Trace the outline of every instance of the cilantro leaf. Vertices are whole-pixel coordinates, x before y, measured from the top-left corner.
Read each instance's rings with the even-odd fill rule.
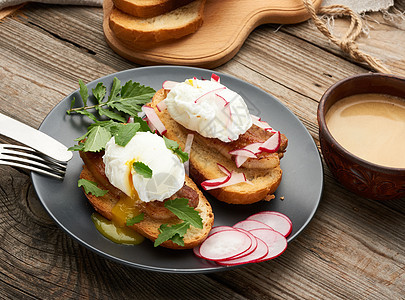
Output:
[[[126,226],[131,226],[142,221],[144,218],[144,213],[142,213],[132,218],[130,218],[126,220]]]
[[[160,233],[157,239],[155,240],[154,244],[155,248],[165,241],[173,239],[173,243],[174,242],[180,245],[180,246],[184,245],[183,237],[186,233],[190,226],[191,225],[187,222],[182,222],[182,223],[171,225],[173,226],[168,226],[168,224],[162,224],[159,229]],[[179,244],[179,238],[181,238],[182,245],[181,243]],[[178,237],[174,236],[178,235]]]
[[[133,163],[133,167],[135,171],[135,172],[142,176],[146,178],[151,178],[153,174],[152,168],[151,170],[146,164],[145,164],[141,162],[135,162]]]
[[[108,191],[109,190],[104,190],[99,188],[95,182],[89,180],[83,179],[79,179],[78,182],[78,187],[83,187],[86,194],[90,194],[89,193],[97,197],[100,197],[105,195]]]
[[[90,129],[90,130],[84,145],[83,151],[99,152],[99,151],[104,149],[107,142],[111,139],[112,135],[111,134],[105,127],[101,126],[95,126]]]
[[[189,158],[189,157],[188,153],[182,151],[179,146],[177,142],[169,139],[164,136],[163,137],[166,147],[171,150],[180,158],[183,163],[186,162]]]
[[[164,202],[164,206],[177,216],[180,219],[185,221],[189,223],[194,227],[202,229],[203,227],[202,219],[199,214],[193,207],[189,206],[189,199],[183,198],[177,198],[173,200],[168,200]]]
[[[106,94],[106,87],[102,84],[104,83],[99,82],[95,88],[93,89],[92,90],[93,95],[96,99],[98,103],[101,103],[104,98]]]
[[[136,123],[131,123],[125,124],[121,123],[117,123],[112,126],[110,130],[112,134],[115,138],[115,143],[121,146],[124,146],[133,138],[140,127],[140,124]]]
[[[87,105],[87,101],[89,96],[88,93],[88,89],[87,87],[81,79],[79,79],[79,85],[80,87],[79,92],[83,102],[85,106]]]

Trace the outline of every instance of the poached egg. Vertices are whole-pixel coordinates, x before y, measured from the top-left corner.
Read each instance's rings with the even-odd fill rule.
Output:
[[[166,146],[163,138],[150,132],[137,132],[133,138],[124,147],[116,144],[114,136],[107,142],[103,159],[105,166],[105,173],[111,184],[119,189],[132,198],[138,197],[142,202],[158,201],[162,201],[170,197],[183,187],[185,176],[184,165],[177,156],[170,150]],[[141,162],[148,166],[152,171],[152,178],[147,178],[137,173],[133,167],[133,162]]]
[[[188,79],[174,86],[167,95],[165,102],[169,113],[173,119],[185,127],[190,130],[196,131],[204,137],[213,138],[217,138],[224,142],[230,142],[238,139],[239,135],[244,133],[252,126],[252,122],[250,114],[244,99],[237,93],[227,88],[217,81],[201,80],[195,78],[193,79]]]

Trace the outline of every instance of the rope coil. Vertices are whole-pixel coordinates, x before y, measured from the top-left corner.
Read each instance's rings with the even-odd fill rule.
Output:
[[[319,31],[345,52],[349,54],[355,61],[366,63],[377,72],[386,73],[390,73],[390,72],[379,59],[373,57],[361,51],[355,41],[362,31],[363,23],[361,17],[347,6],[341,5],[333,5],[319,8],[317,12],[311,0],[302,0],[310,15],[315,25]],[[318,17],[317,13],[325,15],[340,16],[346,16],[350,17],[350,25],[343,37],[339,39],[332,34],[322,20]]]

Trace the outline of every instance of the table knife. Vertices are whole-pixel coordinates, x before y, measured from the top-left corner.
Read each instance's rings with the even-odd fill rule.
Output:
[[[24,144],[36,150],[57,160],[65,162],[70,160],[73,155],[71,151],[68,151],[67,147],[58,141],[44,133],[36,129],[0,113],[0,134],[4,135],[14,140]]]

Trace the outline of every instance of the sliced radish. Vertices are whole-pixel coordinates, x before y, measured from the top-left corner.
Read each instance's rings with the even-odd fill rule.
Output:
[[[273,230],[271,227],[264,223],[256,220],[244,220],[237,223],[233,226],[233,228],[242,229],[249,231],[253,229],[269,229]]]
[[[130,116],[127,121],[127,123],[134,123],[134,118],[131,116]]]
[[[211,81],[215,81],[219,83],[220,81],[220,77],[217,75],[213,73],[212,73],[211,77]]]
[[[261,259],[259,260],[262,261],[272,259],[280,255],[284,252],[287,247],[287,241],[285,237],[281,234],[276,231],[265,229],[254,229],[249,231],[251,233],[259,239],[266,243],[269,249],[269,251],[267,255]]]
[[[164,111],[167,107],[166,102],[165,104],[165,100],[161,101],[160,101],[156,106],[159,111],[160,112]]]
[[[209,190],[228,186],[240,183],[245,182],[247,181],[245,176],[243,173],[239,173],[232,171],[231,170],[231,174],[225,177],[222,177],[217,179],[207,180],[201,183],[201,185],[205,190]]]
[[[188,134],[186,139],[184,151],[185,152],[188,154],[189,158],[185,163],[184,161],[184,166],[186,174],[189,175],[190,156],[191,148],[194,137],[194,134]]]
[[[153,127],[162,135],[164,135],[166,132],[167,131],[164,125],[159,118],[154,110],[155,109],[149,106],[143,106],[142,109],[145,113],[148,120]]]
[[[222,226],[216,226],[212,227],[212,228],[208,235],[209,236],[217,232],[225,230],[230,230],[234,229],[233,227],[224,225],[220,225]]]
[[[225,174],[228,176],[232,175],[231,174],[231,173],[227,168],[222,165],[218,163],[217,164],[218,168]]]
[[[232,258],[246,251],[250,248],[251,244],[251,239],[248,235],[241,231],[235,230],[223,230],[218,232],[217,232],[206,238],[206,240],[201,244],[200,249],[200,254],[203,258],[214,261]]]
[[[262,261],[267,255],[268,257],[269,249],[265,242],[258,238],[256,238],[257,242],[257,246],[255,250],[249,254],[239,258],[236,258],[224,261],[218,261],[217,263],[221,265],[225,265],[229,266],[236,265],[251,263]]]
[[[243,257],[249,255],[257,249],[258,243],[257,239],[254,235],[247,231],[243,229],[237,229],[233,228],[234,230],[238,230],[243,232],[247,235],[248,235],[251,240],[252,243],[250,247],[244,252],[231,258],[231,259],[235,259]],[[224,259],[224,261],[225,261],[230,259]]]
[[[216,92],[227,88],[225,87],[220,87],[222,88],[218,88],[205,93],[205,94],[202,95],[197,98],[194,102],[197,103],[202,100],[206,97],[213,93],[214,92]]]
[[[222,177],[215,179],[207,180],[201,183],[201,186],[206,190],[212,189],[213,188],[217,188],[221,186],[229,181],[231,177],[231,175],[227,175],[229,176]]]
[[[253,151],[243,148],[240,149],[238,149],[227,152],[232,155],[248,157],[253,158],[257,158],[257,157]]]
[[[170,90],[178,84],[180,82],[171,81],[167,80],[163,82],[162,87],[164,89]]]
[[[274,134],[259,147],[260,150],[271,153],[278,151],[280,144],[281,139],[280,136],[280,132],[278,131]]]
[[[147,118],[146,117],[145,113],[142,111],[141,111],[137,113],[137,116],[143,119]]]
[[[246,219],[248,220],[255,220],[263,223],[269,226],[276,231],[280,233],[284,236],[288,236],[291,233],[292,229],[292,224],[290,220],[276,213],[268,212],[263,212],[252,215]]]
[[[200,253],[200,245],[198,246],[193,248],[193,252],[197,257],[202,258],[203,258]]]
[[[216,93],[215,96],[215,98],[218,104],[224,106],[225,106],[230,103],[224,98],[225,97],[219,95],[219,94]]]
[[[284,218],[292,225],[292,222],[289,217],[282,213],[275,211],[263,211],[259,213],[262,214],[271,214],[280,216]]]

